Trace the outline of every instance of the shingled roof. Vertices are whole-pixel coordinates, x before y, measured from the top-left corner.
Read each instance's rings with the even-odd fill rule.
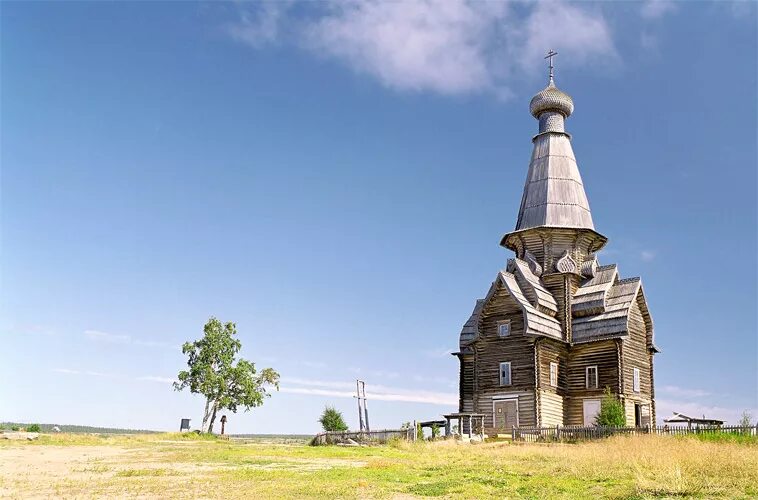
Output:
[[[617,265],[599,266],[595,276],[585,281],[578,289],[572,299],[572,343],[585,343],[628,334],[630,310],[634,301],[638,303],[648,331],[648,347],[658,350],[653,343],[652,330],[652,320],[647,309],[640,278],[618,279]],[[548,312],[557,311],[556,301],[540,278],[531,272],[527,263],[519,259],[513,259],[507,267],[515,272],[500,271],[486,297],[477,301],[473,312],[461,331],[460,346],[462,350],[477,338],[483,308],[499,290],[504,290],[518,303],[524,315],[525,334],[548,337],[561,340],[563,336],[560,322]]]
[[[581,228],[595,230],[583,184],[568,135],[562,134],[539,134],[534,141],[534,146],[523,194],[515,231],[544,226],[554,227]]]

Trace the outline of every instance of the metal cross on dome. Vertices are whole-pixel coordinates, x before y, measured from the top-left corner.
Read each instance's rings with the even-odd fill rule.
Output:
[[[548,59],[549,61],[549,76],[551,83],[553,80],[554,75],[553,68],[554,70],[553,61],[553,57],[559,54],[551,49],[550,49],[544,59]]]

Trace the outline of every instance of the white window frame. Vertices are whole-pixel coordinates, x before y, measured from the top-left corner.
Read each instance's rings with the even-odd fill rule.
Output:
[[[497,325],[498,332],[498,336],[502,338],[511,336],[511,320],[504,320],[498,322]],[[503,326],[507,326],[507,333],[503,334],[501,329]]]
[[[550,362],[549,366],[550,384],[551,387],[557,387],[558,383],[558,363],[556,362]]]
[[[638,393],[640,392],[640,372],[639,368],[633,368],[633,392]]]
[[[511,362],[501,362],[499,365],[499,376],[500,386],[508,386],[512,385],[512,379]],[[508,368],[507,369],[508,378],[507,383],[504,383],[504,378],[503,376],[504,368]]]
[[[587,366],[585,370],[585,381],[586,389],[599,389],[599,373],[597,365],[593,365],[591,366]],[[590,370],[594,368],[594,382],[595,383],[591,384],[590,375]]]

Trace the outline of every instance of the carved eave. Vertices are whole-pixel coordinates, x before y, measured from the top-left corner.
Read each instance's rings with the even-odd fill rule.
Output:
[[[535,233],[540,234],[546,229],[556,229],[576,231],[577,235],[577,241],[586,241],[588,253],[593,253],[598,251],[604,247],[609,239],[592,229],[584,228],[572,228],[556,226],[540,226],[507,233],[501,238],[500,245],[513,251],[521,258],[524,254],[525,249],[523,236],[530,233]]]

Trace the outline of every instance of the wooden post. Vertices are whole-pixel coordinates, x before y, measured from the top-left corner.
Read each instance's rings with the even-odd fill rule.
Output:
[[[358,405],[359,425],[359,431],[363,431],[364,429],[363,412],[361,403],[360,380],[356,380],[356,396]]]
[[[446,438],[449,437],[450,433],[450,426],[451,428],[450,422],[450,418],[446,417],[445,432],[445,436]]]
[[[468,417],[469,430],[468,428],[468,436],[470,440],[473,437],[472,432],[472,418],[470,414]]]

